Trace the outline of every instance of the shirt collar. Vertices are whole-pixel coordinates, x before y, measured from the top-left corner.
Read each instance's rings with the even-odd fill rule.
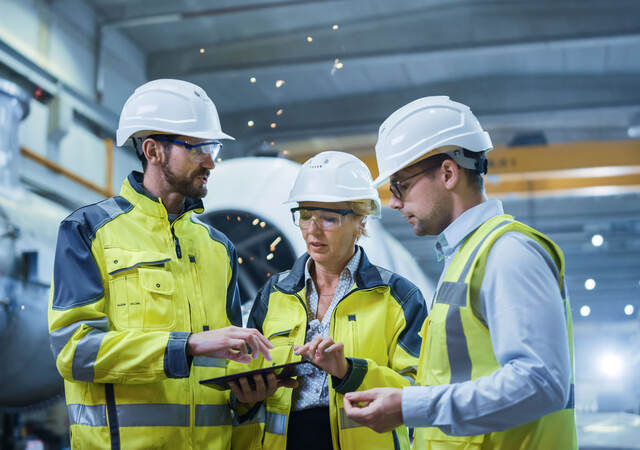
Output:
[[[493,217],[504,214],[502,203],[499,199],[490,199],[475,206],[467,210],[455,220],[438,236],[434,245],[438,262],[454,253],[467,237],[471,233],[486,221]]]

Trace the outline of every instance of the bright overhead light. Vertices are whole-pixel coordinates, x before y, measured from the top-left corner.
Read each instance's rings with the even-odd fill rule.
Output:
[[[273,121],[270,125],[270,129],[271,127],[272,129],[277,127],[277,124],[274,122]]]
[[[589,316],[591,312],[591,308],[587,305],[583,305],[580,309],[580,315],[584,317],[585,317]]]
[[[334,24],[332,27],[332,31],[333,29],[334,31],[339,29],[339,25],[338,24]]]
[[[283,80],[277,80],[275,83],[276,88],[279,88],[285,84],[285,81]]]
[[[254,83],[256,83],[256,79],[255,77],[251,77],[249,81],[253,84]]]
[[[617,377],[623,372],[624,368],[623,360],[621,356],[617,354],[613,353],[609,353],[603,355],[600,360],[600,368],[602,372],[606,375],[610,377]]]
[[[205,53],[205,49],[204,48],[200,48],[200,53],[203,54]]]
[[[283,150],[283,155],[288,155],[291,153],[287,150]]]
[[[276,113],[277,116],[279,116],[283,114],[283,109],[278,109]]]
[[[589,290],[593,290],[596,286],[596,284],[595,280],[590,278],[585,281],[585,289]]]
[[[307,36],[306,38],[307,42],[311,43],[313,40],[314,39],[310,36]]]
[[[624,308],[624,313],[627,315],[632,315],[634,312],[634,306],[630,304],[627,304]]]
[[[249,127],[253,127],[254,126],[254,122],[253,120],[249,120],[247,123],[247,124]]]
[[[599,234],[592,235],[591,242],[594,247],[599,247],[603,244],[604,240],[603,236]]]
[[[275,141],[270,141],[270,145],[273,146],[275,146]]]

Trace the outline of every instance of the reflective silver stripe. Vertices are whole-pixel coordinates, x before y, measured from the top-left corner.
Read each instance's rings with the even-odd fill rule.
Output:
[[[106,332],[94,329],[82,338],[78,343],[75,350],[72,363],[72,376],[74,380],[80,381],[93,382],[94,376],[94,366],[102,340],[106,334]]]
[[[466,306],[467,294],[469,287],[465,280],[480,249],[489,236],[498,229],[512,223],[510,219],[499,223],[484,236],[471,252],[460,275],[457,282],[443,282],[436,297],[436,302],[449,305],[445,323],[447,351],[451,374],[450,383],[457,383],[471,380],[472,366],[461,318],[460,308]]]
[[[346,414],[344,410],[344,408],[340,408],[339,412],[340,416],[340,425],[341,429],[346,429],[353,428],[362,427],[364,426],[355,421],[349,418]]]
[[[108,320],[106,316],[103,319],[91,320],[75,322],[65,327],[53,331],[49,333],[50,339],[50,343],[56,359],[64,347],[78,329],[84,324],[90,327],[103,331],[108,331]]]
[[[411,386],[415,385],[415,379],[411,377],[407,376],[402,376],[409,381]]]
[[[67,407],[70,425],[82,425],[98,427],[103,427],[107,425],[106,414],[106,408],[104,404],[95,405],[73,404],[69,404]]]
[[[446,304],[458,307],[466,306],[467,284],[463,282],[443,282],[438,290],[436,298],[437,303]]]
[[[231,411],[228,405],[196,405],[195,414],[195,426],[215,426],[232,425],[232,420]]]
[[[241,424],[238,420],[237,414],[232,415],[232,425],[235,427],[253,424],[262,423],[264,424],[266,421],[266,409],[263,403],[260,407],[257,413],[250,419],[244,421]]]
[[[265,421],[265,431],[273,434],[286,435],[287,416],[288,415],[267,411]]]
[[[472,365],[462,324],[460,310],[458,306],[451,305],[448,310],[445,322],[447,351],[451,373],[450,383],[456,383],[471,380]]]
[[[118,421],[120,427],[159,426],[189,426],[189,405],[175,404],[121,404],[116,406]]]
[[[215,358],[203,356],[195,356],[193,359],[193,366],[204,367],[209,367],[226,368],[226,360],[221,358]]]
[[[514,222],[511,220],[505,220],[497,225],[483,237],[481,241],[476,246],[467,260],[465,265],[461,273],[458,282],[464,282],[473,262],[475,259],[480,249],[483,244],[492,233],[498,229],[509,224]]]

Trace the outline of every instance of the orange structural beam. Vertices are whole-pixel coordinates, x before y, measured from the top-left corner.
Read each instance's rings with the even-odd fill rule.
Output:
[[[92,182],[78,175],[64,167],[29,149],[21,146],[21,154],[26,157],[38,163],[56,173],[60,174],[81,185],[97,193],[106,197],[114,196],[112,190],[107,189]]]
[[[556,192],[599,187],[619,187],[625,190],[640,190],[640,139],[630,140],[599,142],[581,142],[559,143],[542,146],[512,147],[498,147],[488,154],[489,164],[489,173],[485,183],[488,195],[502,196],[511,194],[522,195],[550,195]],[[374,178],[378,175],[377,163],[373,151],[365,154],[357,154],[370,169]],[[379,190],[383,203],[388,202],[390,195],[387,184]],[[297,155],[296,159],[301,163],[313,155]]]

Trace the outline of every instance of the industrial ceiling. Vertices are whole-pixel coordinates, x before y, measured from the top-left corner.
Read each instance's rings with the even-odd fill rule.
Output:
[[[273,147],[296,159],[329,148],[340,148],[371,159],[378,125],[396,108],[416,98],[428,95],[445,95],[470,105],[499,147],[523,145],[551,146],[535,170],[549,175],[558,163],[565,172],[556,190],[525,192],[526,200],[507,200],[506,211],[550,234],[567,252],[569,285],[575,310],[589,304],[600,317],[625,321],[624,306],[640,304],[640,144],[629,137],[640,137],[640,2],[633,0],[520,1],[482,0],[352,0],[346,1],[318,0],[281,1],[273,0],[89,0],[99,16],[101,30],[120,29],[145,53],[148,78],[176,77],[204,86],[220,110],[224,129],[238,139],[226,156],[240,156]],[[408,247],[432,278],[440,273],[427,240],[416,239],[397,214],[387,210],[384,223]],[[524,180],[537,163],[530,161],[510,176]],[[522,160],[519,153],[499,153],[508,162]],[[564,144],[589,142],[590,154],[580,145],[565,149]],[[504,171],[494,165],[493,176],[503,177]],[[596,234],[604,240],[598,247],[591,242]],[[578,185],[575,177],[593,180]],[[598,172],[574,172],[587,167]],[[495,179],[488,178],[488,193]],[[539,177],[526,182],[534,186]],[[498,192],[507,196],[509,188]]]

